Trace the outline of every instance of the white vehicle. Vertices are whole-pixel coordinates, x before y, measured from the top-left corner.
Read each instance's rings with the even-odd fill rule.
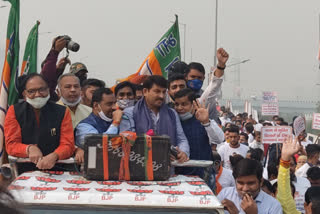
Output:
[[[172,177],[167,181],[92,181],[86,180],[83,176],[76,172],[36,171],[22,173],[14,180],[8,188],[18,202],[22,203],[27,213],[38,214],[50,214],[54,213],[71,214],[128,213],[152,213],[156,214],[165,213],[189,213],[187,214],[204,213],[223,214],[224,210],[222,205],[204,181],[198,177],[177,175]]]

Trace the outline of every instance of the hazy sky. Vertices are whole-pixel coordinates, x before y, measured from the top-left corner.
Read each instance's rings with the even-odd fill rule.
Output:
[[[40,20],[39,35],[38,65],[45,58],[51,46],[51,41],[55,36],[67,34],[81,45],[80,51],[76,53],[71,53],[70,57],[73,62],[81,61],[87,65],[89,72],[89,77],[101,78],[111,87],[116,79],[124,77],[135,72],[156,43],[174,21],[174,14],[178,14],[180,22],[186,24],[186,62],[195,61],[203,63],[208,71],[213,64],[214,46],[215,0],[163,0],[159,1],[141,0],[112,1],[108,0],[21,0],[20,35],[20,55],[22,59],[28,33],[37,20]],[[218,46],[226,49],[230,55],[230,64],[250,58],[249,62],[226,69],[226,77],[223,87],[223,97],[232,97],[236,91],[241,91],[241,98],[245,98],[255,95],[261,97],[261,91],[278,91],[279,99],[320,101],[320,86],[315,85],[320,82],[319,62],[316,58],[319,46],[319,22],[320,0],[266,0],[262,1],[252,0],[220,0],[218,18]],[[3,66],[6,31],[8,16],[10,7],[0,8],[0,71]],[[180,29],[181,46],[183,54],[184,28],[181,24]],[[0,0],[0,6],[10,4]],[[53,33],[43,33],[49,31]]]

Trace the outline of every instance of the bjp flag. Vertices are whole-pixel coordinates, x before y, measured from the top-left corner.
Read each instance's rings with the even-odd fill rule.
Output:
[[[129,81],[135,84],[141,84],[144,78],[149,75],[161,75],[167,79],[168,75],[168,70],[176,61],[180,61],[181,57],[180,43],[179,28],[178,21],[178,17],[176,14],[176,19],[174,23],[164,35],[160,39],[150,53],[143,62],[137,72],[123,79],[120,79],[118,82]]]
[[[6,113],[8,106],[14,104],[18,99],[18,91],[16,85],[19,74],[19,67],[18,69],[19,61],[19,28],[20,8],[20,4],[19,0],[5,0],[11,2],[11,7],[8,20],[6,42],[6,49],[4,65],[2,73],[0,91],[0,167],[2,164],[4,149],[4,129],[3,127]]]

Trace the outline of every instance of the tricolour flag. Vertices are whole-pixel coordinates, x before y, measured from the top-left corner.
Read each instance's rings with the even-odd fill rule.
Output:
[[[0,167],[2,164],[3,155],[4,147],[4,130],[3,126],[6,113],[8,105],[15,104],[18,98],[18,94],[16,85],[16,81],[18,77],[19,73],[18,65],[19,63],[19,28],[20,8],[20,4],[19,0],[5,0],[11,2],[11,7],[9,15],[7,30],[6,47],[6,51],[4,65],[1,79],[0,94]]]
[[[178,17],[176,14],[176,19],[174,23],[170,28],[161,38],[151,52],[144,61],[140,67],[137,72],[131,75],[126,78],[120,80],[119,82],[125,81],[129,81],[136,84],[140,84],[143,77],[150,75],[163,75],[166,79],[168,75],[168,71],[172,64],[181,59],[180,43],[179,28],[178,21]]]
[[[21,70],[21,75],[25,74],[36,73],[37,73],[37,58],[38,38],[38,27],[40,23],[38,20],[37,22],[31,30],[30,32],[26,43],[24,55]]]

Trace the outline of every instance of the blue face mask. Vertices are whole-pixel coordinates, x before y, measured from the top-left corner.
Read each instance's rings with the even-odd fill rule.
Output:
[[[200,90],[203,84],[203,81],[202,81],[198,79],[193,79],[195,80],[188,80],[187,82],[187,86],[193,90],[197,91]]]
[[[179,114],[179,116],[181,121],[185,121],[193,117],[192,113],[190,112],[185,112],[187,113]]]

